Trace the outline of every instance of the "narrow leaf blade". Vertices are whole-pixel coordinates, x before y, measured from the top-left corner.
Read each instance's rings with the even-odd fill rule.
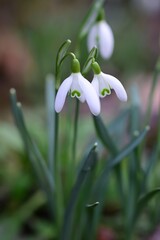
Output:
[[[140,198],[137,204],[137,209],[135,217],[136,220],[137,218],[140,214],[145,206],[146,206],[148,202],[152,200],[153,198],[154,197],[158,194],[160,193],[160,188],[155,188],[157,189],[154,189],[149,192],[145,194],[141,197]]]
[[[77,177],[77,179],[74,186],[73,187],[68,204],[64,217],[64,219],[62,231],[61,240],[66,240],[70,239],[71,230],[72,222],[73,217],[74,209],[78,195],[79,195],[81,187],[87,175],[89,174],[92,167],[93,165],[94,167],[95,158],[97,154],[96,151],[96,146],[98,145],[94,145],[87,156],[81,169]]]
[[[71,43],[71,39],[70,41],[69,39],[65,41],[61,46],[58,51],[56,61],[56,66],[58,67],[61,61],[66,54]]]
[[[103,4],[105,0],[96,0],[93,4],[85,18],[83,22],[82,21],[82,25],[80,31],[79,38],[82,39],[85,37],[91,27],[95,21]]]
[[[49,169],[52,175],[54,172],[54,156],[55,148],[54,150],[55,142],[54,144],[55,135],[55,131],[54,127],[55,123],[55,113],[54,109],[55,93],[55,79],[53,75],[49,74],[46,79],[46,87],[45,85],[46,93],[46,100],[47,118],[48,142],[48,163]]]
[[[85,63],[84,64],[82,71],[83,76],[84,75],[88,73],[91,68],[91,66],[93,59],[96,59],[97,57],[97,50],[98,52],[97,47],[93,47],[90,52],[88,57]]]
[[[117,149],[109,133],[107,128],[104,124],[100,116],[93,116],[94,123],[96,131],[97,131],[97,135],[98,135],[102,142],[113,155],[115,155],[117,153]]]

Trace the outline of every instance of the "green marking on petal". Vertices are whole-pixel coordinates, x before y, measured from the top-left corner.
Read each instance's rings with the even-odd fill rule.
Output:
[[[81,95],[79,91],[75,90],[71,92],[71,97],[76,97],[74,96],[79,97],[81,96]]]
[[[111,93],[110,89],[105,88],[101,91],[101,95],[104,96],[111,94]]]

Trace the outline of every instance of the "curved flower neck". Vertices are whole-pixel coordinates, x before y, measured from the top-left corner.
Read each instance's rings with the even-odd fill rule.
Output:
[[[105,18],[105,13],[103,8],[102,8],[99,13],[96,20],[98,22],[103,21]]]

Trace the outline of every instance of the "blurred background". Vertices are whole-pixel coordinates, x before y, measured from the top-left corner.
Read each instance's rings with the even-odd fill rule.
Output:
[[[71,39],[73,51],[79,27],[92,2],[91,0],[30,0],[26,1],[20,0],[0,0],[0,166],[0,237],[2,240],[9,239],[32,239],[24,237],[35,234],[34,239],[49,239],[49,236],[53,237],[52,226],[49,222],[49,217],[42,207],[44,204],[43,196],[39,197],[37,191],[37,186],[34,175],[25,155],[22,143],[13,121],[10,107],[9,94],[9,89],[13,87],[17,90],[18,99],[23,103],[25,110],[25,114],[29,128],[40,147],[45,157],[46,151],[46,135],[44,101],[44,90],[45,78],[48,73],[54,73],[55,61],[57,51],[60,45],[67,39]],[[131,84],[137,83],[139,88],[141,99],[145,106],[147,92],[151,82],[153,70],[159,55],[160,43],[160,0],[109,0],[105,2],[106,19],[112,28],[115,38],[115,49],[113,55],[110,60],[102,63],[102,69],[108,73],[118,77],[129,90]],[[63,67],[63,75],[69,74],[68,65]],[[87,49],[84,41],[83,51],[85,56],[87,56]],[[107,103],[107,112],[112,110],[112,106]],[[154,111],[156,112],[158,108],[155,101]],[[41,222],[38,218],[39,214],[42,218]],[[86,131],[85,126],[82,130]]]
[[[3,104],[7,102],[8,90],[11,86],[17,88],[19,96],[29,101],[38,101],[42,96],[39,91],[43,92],[44,81],[46,74],[54,71],[54,67],[56,54],[59,47],[66,39],[70,38],[74,43],[82,20],[93,1],[74,1],[70,0],[52,1],[37,0],[31,1],[18,1],[0,0],[0,81],[1,87],[0,102]],[[147,0],[108,0],[105,5],[106,13],[106,19],[111,26],[115,36],[115,49],[112,58],[105,64],[111,69],[127,79],[131,76],[145,72],[149,72],[153,70],[159,51],[160,6],[160,0],[155,0],[151,1]],[[29,96],[26,91],[27,88],[31,89]],[[86,51],[84,45],[84,52]]]

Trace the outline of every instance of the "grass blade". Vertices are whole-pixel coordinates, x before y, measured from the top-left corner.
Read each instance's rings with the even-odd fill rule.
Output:
[[[23,115],[20,103],[17,103],[16,92],[14,89],[11,89],[10,94],[11,92],[11,96],[12,110],[15,118],[16,124],[19,130],[21,135],[27,152],[30,158],[32,164],[40,180],[41,179],[43,175],[47,181],[52,190],[54,187],[54,183],[46,164],[38,148],[30,136],[27,129],[25,124]]]
[[[148,164],[145,171],[143,178],[142,184],[141,191],[143,194],[146,190],[150,174],[158,159],[158,157],[160,153],[160,107],[159,105],[158,120],[158,128],[157,139],[156,141],[157,143],[153,149],[151,155],[148,159]]]
[[[69,39],[65,41],[61,46],[58,51],[56,59],[56,77],[57,75],[57,71],[61,62],[61,61],[64,57],[66,54],[71,43],[71,39],[70,41]]]
[[[159,58],[156,65],[155,69],[153,73],[153,79],[151,88],[148,100],[146,115],[145,119],[145,123],[148,124],[150,120],[152,107],[153,103],[154,93],[156,89],[156,86],[158,81],[158,77],[160,73],[160,58]]]
[[[83,39],[86,35],[91,27],[94,23],[104,2],[106,1],[104,0],[96,0],[93,4],[89,11],[88,10],[88,14],[86,14],[86,16],[83,22],[82,21],[82,25],[79,32],[79,39]]]
[[[156,195],[160,193],[160,188],[155,188],[157,189],[154,189],[147,193],[143,195],[142,195],[138,201],[136,216],[136,219],[142,211],[143,209],[147,204],[151,199],[152,201],[152,198],[156,196]]]
[[[55,142],[54,144],[55,136],[55,131],[54,127],[55,123],[54,124],[55,118],[54,104],[55,94],[55,84],[54,86],[55,81],[54,76],[50,74],[50,75],[47,76],[46,81],[46,99],[47,117],[48,135],[48,166],[52,176],[54,173],[54,156],[55,148],[54,150]]]
[[[97,51],[97,47],[93,47],[90,52],[86,61],[84,64],[82,71],[82,75],[84,75],[88,73],[91,68],[91,65],[93,61],[93,58],[96,59],[98,50]]]
[[[128,109],[123,110],[119,115],[108,124],[108,129],[109,133],[113,135],[117,136],[121,135],[119,134],[122,133],[124,129],[127,124],[127,121],[130,114],[131,108],[126,108]]]
[[[116,154],[118,150],[113,141],[108,131],[108,130],[104,124],[100,116],[93,116],[93,117],[95,128],[97,132],[97,134],[101,140],[105,147],[107,147],[108,150],[114,155]]]
[[[95,144],[92,148],[87,156],[81,169],[77,177],[77,179],[74,186],[73,187],[68,204],[64,217],[64,221],[63,226],[61,233],[61,240],[66,240],[70,239],[71,229],[72,222],[73,218],[74,209],[76,202],[77,199],[80,192],[80,190],[84,181],[92,168],[93,164],[94,165],[96,153],[96,148],[97,144]]]
[[[119,162],[133,151],[143,140],[150,128],[149,126],[146,126],[144,130],[140,133],[138,137],[134,138],[124,149],[119,152],[117,156],[112,159],[109,160],[106,168],[105,168],[108,172],[108,169],[110,169],[116,166]]]
[[[90,225],[91,233],[92,235],[90,236],[94,236],[95,233],[94,232],[98,223],[100,215],[103,205],[103,201],[104,195],[105,195],[109,177],[110,174],[112,169],[124,159],[141,143],[145,137],[149,129],[148,125],[139,135],[139,136],[135,138],[122,150],[114,157],[112,157],[108,160],[104,169],[98,179],[95,186],[95,191],[96,201],[100,203],[98,207],[96,208],[95,209],[95,213],[91,224]],[[89,238],[92,239],[92,238],[93,237]]]
[[[46,163],[41,154],[36,144],[32,139],[30,136],[30,135],[26,127],[26,126],[23,115],[22,108],[20,103],[17,103],[17,110],[18,108],[19,117],[22,123],[25,134],[28,140],[29,148],[31,148],[31,149],[35,155],[37,159],[39,162],[39,164],[42,170],[43,176],[44,174],[46,181],[47,179],[47,182],[51,188],[52,190],[54,187],[54,183],[51,175],[47,167]]]

